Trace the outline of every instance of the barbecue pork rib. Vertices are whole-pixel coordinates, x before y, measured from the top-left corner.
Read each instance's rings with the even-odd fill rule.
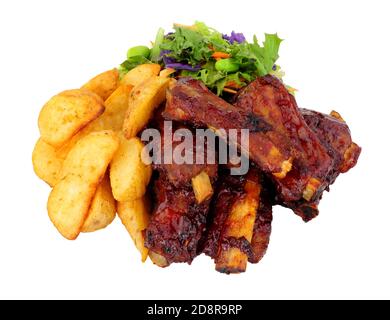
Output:
[[[283,138],[278,132],[272,130],[272,126],[263,119],[250,112],[243,111],[231,105],[208,90],[202,82],[189,78],[183,78],[178,80],[176,84],[168,90],[166,107],[163,116],[167,119],[187,122],[196,127],[208,127],[214,131],[223,138],[227,138],[220,129],[224,129],[226,133],[230,129],[249,129],[249,150],[241,149],[241,153],[248,156],[260,166],[263,171],[281,176],[284,176],[291,166],[290,159],[291,155]],[[237,135],[237,143],[241,143],[241,132],[238,130]]]
[[[225,167],[221,172],[212,206],[212,210],[208,218],[208,228],[202,248],[204,253],[214,259],[217,271],[225,273],[237,273],[246,271],[247,261],[254,262],[258,261],[264,254],[268,244],[270,229],[265,226],[270,224],[269,213],[265,213],[265,207],[261,207],[260,198],[260,193],[263,192],[260,182],[260,173],[256,168],[251,168],[247,174],[243,176],[231,176]]]
[[[209,177],[212,183],[216,181],[218,170],[218,160],[216,150],[211,145],[207,145],[209,140],[205,139],[203,144],[201,145],[196,144],[196,132],[191,128],[182,124],[173,123],[171,129],[173,134],[178,132],[177,130],[183,129],[192,134],[192,146],[187,155],[192,159],[193,163],[188,164],[184,163],[177,164],[175,160],[170,163],[164,163],[164,160],[160,163],[153,163],[153,168],[157,170],[166,176],[170,183],[177,187],[185,186],[191,183],[192,179],[202,172],[205,172]],[[164,139],[165,134],[164,130],[165,130],[163,119],[159,118],[155,123],[162,137],[161,142],[156,149],[161,155],[161,159],[164,159],[165,151],[169,152],[173,150],[184,141],[184,136],[182,140],[174,141],[172,135],[170,139]],[[209,154],[215,159],[215,163],[208,163],[207,159]]]
[[[308,221],[318,215],[318,205],[324,190],[329,190],[329,185],[333,183],[339,174],[347,171],[355,165],[361,150],[359,146],[352,142],[350,131],[345,122],[337,112],[333,112],[329,116],[314,111],[297,108],[295,100],[284,88],[283,84],[274,77],[268,76],[256,79],[240,92],[234,105],[242,110],[260,115],[277,130],[285,131],[287,138],[291,141],[295,155],[292,170],[288,172],[284,179],[274,179],[277,189],[277,202],[294,210],[304,221]],[[303,196],[299,199],[290,193],[293,190],[303,190]],[[285,105],[288,98],[295,107],[289,106],[287,110]],[[307,179],[307,172],[317,172],[310,174],[311,178]],[[306,125],[296,126],[303,120]],[[286,120],[284,126],[279,124]],[[327,156],[323,155],[325,150]]]
[[[313,130],[322,144],[326,149],[329,156],[332,160],[331,167],[325,181],[326,188],[324,189],[329,191],[329,186],[334,183],[339,174],[346,172],[355,166],[361,153],[361,149],[357,144],[352,141],[351,134],[348,126],[339,114],[333,110],[329,115],[306,109],[299,109],[309,127]],[[320,194],[317,198],[310,201],[301,200],[294,202],[285,202],[281,204],[293,209],[295,213],[302,217],[305,222],[310,220],[318,215],[318,204],[323,194]]]
[[[154,185],[155,200],[156,205],[149,224],[145,232],[145,246],[154,252],[165,257],[168,263],[179,262],[184,262],[191,263],[198,253],[198,243],[205,231],[206,225],[206,220],[209,209],[210,200],[203,201],[202,203],[198,204],[191,186],[178,188],[169,182],[166,176],[160,174]]]
[[[331,166],[332,161],[317,135],[308,126],[298,108],[295,99],[287,90],[284,85],[279,79],[269,76],[260,77],[252,82],[239,93],[234,104],[238,108],[246,112],[251,112],[263,119],[272,126],[272,130],[276,131],[283,136],[284,141],[288,142],[288,149],[292,158],[292,168],[283,179],[274,179],[278,191],[278,195],[282,202],[297,201],[303,199],[308,201],[318,199],[322,192],[327,186],[327,179]]]
[[[327,150],[328,154],[332,160],[332,165],[330,173],[328,176],[328,185],[332,184],[340,173],[345,173],[355,166],[361,153],[361,149],[357,144],[352,141],[350,130],[348,126],[340,114],[333,110],[329,116],[325,114],[311,110],[305,109],[299,109],[309,127],[313,130]]]
[[[215,153],[215,149],[208,148],[206,139],[202,148],[193,142],[190,154],[193,158],[193,163],[176,164],[174,160],[170,165],[164,162],[152,165],[160,173],[154,184],[155,206],[150,223],[145,233],[145,244],[151,251],[164,257],[168,264],[175,262],[186,262],[191,263],[198,253],[198,243],[205,231],[206,219],[209,209],[210,200],[212,193],[212,185],[210,196],[199,202],[194,191],[202,186],[191,184],[194,178],[201,174],[205,174],[209,183],[213,184],[217,179],[218,169],[217,158],[215,163],[207,163],[207,156],[209,152]],[[163,119],[158,112],[151,126],[161,131],[161,144],[157,146],[160,150],[162,159],[165,151],[170,152],[165,147],[169,144],[173,150],[182,141],[173,141],[173,135],[167,135],[165,140]],[[172,127],[172,133],[179,129],[193,130],[181,124],[174,123]],[[196,162],[200,159],[204,159],[203,164]]]

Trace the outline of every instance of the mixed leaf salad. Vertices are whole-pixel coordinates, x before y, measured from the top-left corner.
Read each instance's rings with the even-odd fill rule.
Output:
[[[119,69],[122,76],[139,64],[152,63],[159,63],[163,68],[170,69],[174,76],[189,76],[203,81],[208,88],[221,95],[223,91],[234,93],[239,89],[255,79],[257,77],[272,74],[280,78],[284,75],[277,63],[279,47],[282,41],[277,34],[265,34],[265,39],[261,45],[255,35],[250,43],[242,33],[232,31],[230,35],[221,33],[201,22],[196,22],[191,26],[175,24],[172,32],[165,33],[163,29],[159,29],[152,47],[140,46],[130,48],[127,53],[127,60],[122,63]]]

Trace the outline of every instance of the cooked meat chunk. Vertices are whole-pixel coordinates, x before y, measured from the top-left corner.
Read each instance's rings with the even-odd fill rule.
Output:
[[[361,149],[357,144],[352,141],[350,130],[345,122],[338,113],[334,111],[329,115],[306,109],[301,109],[300,111],[309,127],[315,132],[322,144],[326,149],[328,154],[332,161],[330,169],[325,181],[325,186],[324,190],[329,190],[329,186],[334,183],[340,173],[344,173],[356,165]],[[319,212],[317,207],[322,196],[322,191],[317,198],[310,201],[302,199],[295,202],[287,202],[281,203],[293,209],[295,213],[302,217],[304,221],[308,221],[317,216]]]
[[[195,130],[187,126],[175,123],[167,130],[172,130],[170,135],[165,135],[165,130],[163,122],[159,121],[158,126],[161,136],[161,143],[157,147],[157,152],[159,152],[162,160],[164,159],[166,152],[172,154],[172,159],[171,163],[162,162],[153,164],[154,168],[166,175],[167,179],[176,187],[184,186],[190,184],[192,179],[203,171],[210,177],[211,181],[215,181],[218,170],[218,160],[216,151],[206,138],[201,144],[196,144],[196,134]],[[186,154],[186,158],[191,159],[193,163],[177,163],[173,157],[173,151],[180,145],[187,143],[191,141],[191,145]],[[181,139],[173,140],[175,132]],[[186,132],[191,134],[191,138],[186,138],[185,135]],[[216,160],[213,163],[209,163],[207,158]],[[179,134],[181,132],[184,134]]]
[[[197,203],[194,193],[191,187],[183,187],[177,188],[162,174],[155,182],[154,189],[156,200],[155,208],[148,227],[145,232],[145,246],[152,251],[165,257],[168,263],[177,262],[186,262],[191,263],[197,254],[198,243],[202,235],[205,231],[207,214],[208,214],[210,200],[205,201],[200,204]]]

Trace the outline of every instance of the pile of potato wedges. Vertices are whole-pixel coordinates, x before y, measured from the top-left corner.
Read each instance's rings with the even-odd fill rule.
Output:
[[[81,232],[92,232],[106,227],[112,222],[117,214],[131,236],[144,261],[148,258],[148,251],[144,246],[143,231],[148,225],[150,206],[146,192],[152,173],[152,168],[142,160],[143,144],[137,135],[147,124],[155,109],[165,100],[166,90],[172,80],[169,76],[169,70],[161,70],[158,64],[144,64],[133,69],[120,80],[118,70],[114,69],[101,73],[79,88],[61,92],[50,99],[41,109],[38,121],[40,136],[33,151],[32,160],[35,174],[52,187],[47,204],[48,214],[53,224],[66,239],[75,240]]]

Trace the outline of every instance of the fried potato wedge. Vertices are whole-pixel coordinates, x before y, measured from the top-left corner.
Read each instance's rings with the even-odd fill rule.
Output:
[[[129,106],[124,120],[123,129],[126,138],[129,139],[135,137],[142,128],[144,128],[151,118],[155,109],[166,99],[166,90],[170,82],[168,78],[163,78],[155,76],[147,80],[139,85],[134,87],[130,95]]]
[[[50,194],[47,207],[49,216],[54,225],[65,238],[72,240],[77,238],[87,217],[91,203],[100,182],[103,178],[109,163],[113,156],[119,145],[119,141],[116,134],[112,131],[101,131],[94,132],[79,140],[70,151],[63,164],[61,172],[61,180],[55,185]]]
[[[111,162],[110,167],[110,178],[112,190],[114,197],[117,201],[128,201],[135,200],[142,197],[145,193],[152,174],[152,168],[150,164],[145,164],[142,158],[142,154],[144,146],[141,140],[136,137],[129,140],[120,135],[120,145]]]
[[[66,238],[70,240],[76,239],[80,232],[86,218],[88,214],[88,210],[96,190],[98,184],[98,180],[91,183],[76,175],[71,174],[66,177],[56,184],[50,194],[47,207],[51,221],[62,235]]]
[[[133,85],[120,85],[109,97],[105,102],[106,108],[104,113],[97,119],[93,123],[94,126],[99,125],[105,129],[110,130],[118,131],[122,130],[124,120],[126,112],[128,108],[130,93],[133,88]]]
[[[149,222],[150,210],[150,206],[147,197],[143,197],[134,201],[118,202],[118,215],[134,242],[137,248],[141,254],[142,262],[146,261],[149,251],[144,245],[144,231],[147,227]]]
[[[116,202],[113,197],[109,177],[107,173],[104,178],[99,185],[94,196],[86,219],[82,227],[81,232],[93,232],[104,228],[108,226],[114,219],[116,215]]]
[[[58,157],[56,149],[42,140],[43,139],[38,139],[33,151],[32,157],[33,167],[35,172],[37,176],[48,184],[53,187],[58,180],[60,171],[61,171],[63,160]]]
[[[71,150],[64,161],[60,177],[63,178],[69,174],[74,174],[82,177],[86,176],[87,177],[96,173],[99,173],[98,177],[103,178],[107,165],[112,159],[119,145],[119,140],[117,135],[115,132],[108,130],[91,133],[79,140]]]
[[[252,238],[254,225],[258,206],[260,198],[260,185],[258,179],[257,173],[248,177],[244,186],[245,196],[241,198],[234,203],[225,223],[224,237],[225,239],[232,238],[240,239],[245,238],[250,245]],[[217,271],[230,274],[231,273],[245,272],[248,259],[246,253],[235,247],[228,247],[221,250],[215,260]]]
[[[158,75],[161,69],[160,65],[156,64],[143,64],[136,67],[131,70],[122,78],[121,83],[121,84],[128,85],[136,86],[140,84],[150,78]]]
[[[80,88],[86,89],[95,93],[103,99],[104,101],[115,91],[119,84],[119,72],[117,69],[114,69],[103,72],[90,80]]]
[[[38,124],[42,140],[51,145],[57,148],[63,145],[74,135],[84,127],[103,113],[105,109],[103,100],[96,94],[87,90],[81,89],[71,90],[65,91],[53,97],[45,104],[40,113],[38,121]]]

